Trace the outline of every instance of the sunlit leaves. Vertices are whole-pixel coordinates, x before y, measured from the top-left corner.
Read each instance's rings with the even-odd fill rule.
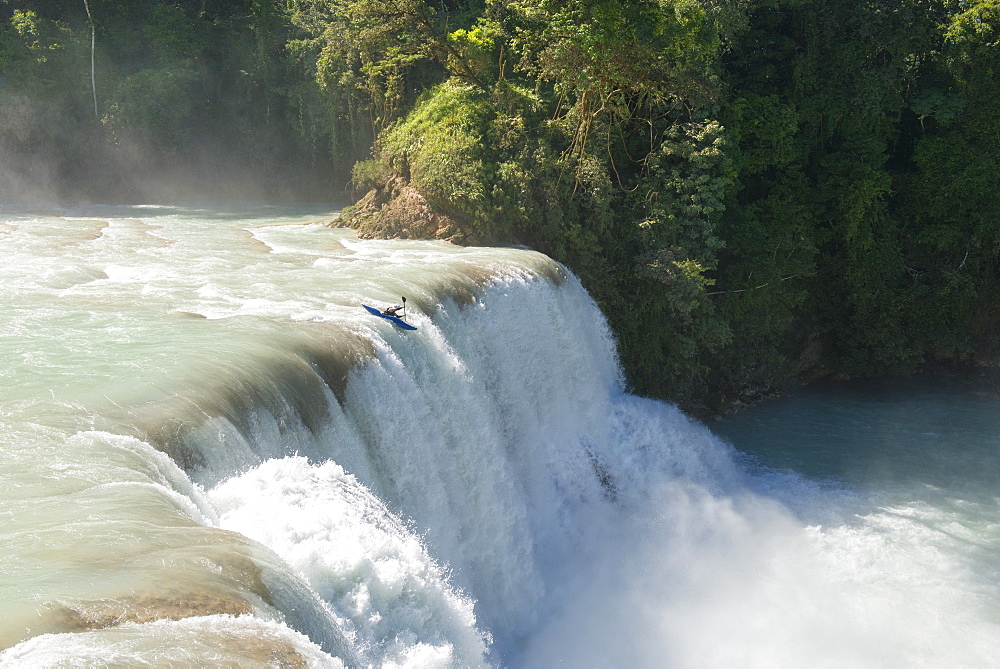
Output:
[[[640,225],[646,246],[658,247],[669,246],[680,247],[689,257],[698,258],[705,267],[713,267],[716,251],[724,244],[714,233],[715,216],[725,210],[725,199],[733,183],[732,161],[726,150],[726,133],[718,122],[676,124],[668,128],[659,147],[646,158],[648,174],[640,184],[639,195],[643,201],[646,218]]]
[[[516,28],[514,46],[520,54],[519,68],[552,86],[557,99],[554,117],[562,123],[571,139],[566,155],[572,160],[582,159],[595,135],[607,140],[616,127],[636,117],[654,118],[678,103],[697,106],[710,103],[716,94],[717,83],[713,68],[720,44],[715,26],[698,3],[681,0],[672,3],[577,0],[565,2],[510,3],[521,24]]]
[[[58,22],[40,18],[36,11],[15,9],[12,15],[11,24],[14,30],[31,53],[40,63],[44,63],[52,52],[56,52],[62,48],[65,40],[72,39],[72,33],[65,24]]]
[[[961,72],[967,68],[965,74],[986,77],[996,77],[999,73],[997,67],[1000,63],[1000,3],[996,0],[982,0],[971,4],[969,8],[954,17],[945,32],[945,42],[950,48],[954,66]]]

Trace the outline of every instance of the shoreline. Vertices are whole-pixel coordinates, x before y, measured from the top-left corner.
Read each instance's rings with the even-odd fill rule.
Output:
[[[702,404],[689,406],[679,405],[682,410],[690,416],[708,425],[762,404],[794,395],[797,389],[840,389],[883,386],[910,381],[944,385],[951,384],[963,387],[967,393],[985,398],[1000,399],[1000,360],[972,365],[935,362],[927,363],[915,372],[907,374],[887,374],[869,377],[851,377],[841,374],[829,374],[816,377],[791,379],[779,388],[741,396],[716,408]]]

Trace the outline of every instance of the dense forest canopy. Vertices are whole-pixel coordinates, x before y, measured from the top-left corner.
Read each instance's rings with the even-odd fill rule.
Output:
[[[206,184],[255,198],[339,194],[348,183],[362,199],[346,216],[364,234],[441,236],[478,243],[526,243],[569,265],[608,314],[634,391],[718,410],[802,375],[864,375],[915,371],[931,363],[973,366],[998,357],[1000,313],[1000,0],[175,0],[0,0],[0,198],[36,196],[142,198],[164,183]]]

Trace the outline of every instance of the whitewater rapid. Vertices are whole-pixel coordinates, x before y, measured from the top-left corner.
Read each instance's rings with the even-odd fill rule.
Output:
[[[0,224],[0,284],[5,382],[0,392],[0,543],[0,666],[114,666],[615,667],[988,666],[1000,663],[1000,578],[991,559],[1000,543],[997,495],[872,490],[762,467],[674,407],[627,394],[604,317],[573,275],[546,257],[523,248],[463,249],[445,243],[364,241],[324,224],[331,216],[317,210],[263,207],[94,207],[44,212],[7,209]],[[396,303],[404,294],[414,332],[401,331],[360,307]]]

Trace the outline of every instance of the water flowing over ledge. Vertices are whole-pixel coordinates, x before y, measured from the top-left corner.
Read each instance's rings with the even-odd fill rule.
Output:
[[[598,309],[573,276],[546,257],[523,249],[464,249],[437,242],[375,242],[314,222],[317,212],[262,208],[238,211],[105,207],[46,215],[9,211],[0,227],[6,384],[0,390],[0,506],[4,572],[0,576],[0,666],[121,663],[264,664],[279,666],[638,666],[687,665],[920,664],[943,657],[961,664],[988,664],[1000,655],[996,580],[979,558],[998,541],[995,502],[967,499],[961,515],[942,501],[907,503],[747,465],[736,451],[673,407],[625,394],[610,334]],[[385,305],[402,294],[417,332],[404,332],[362,310],[360,303]]]

